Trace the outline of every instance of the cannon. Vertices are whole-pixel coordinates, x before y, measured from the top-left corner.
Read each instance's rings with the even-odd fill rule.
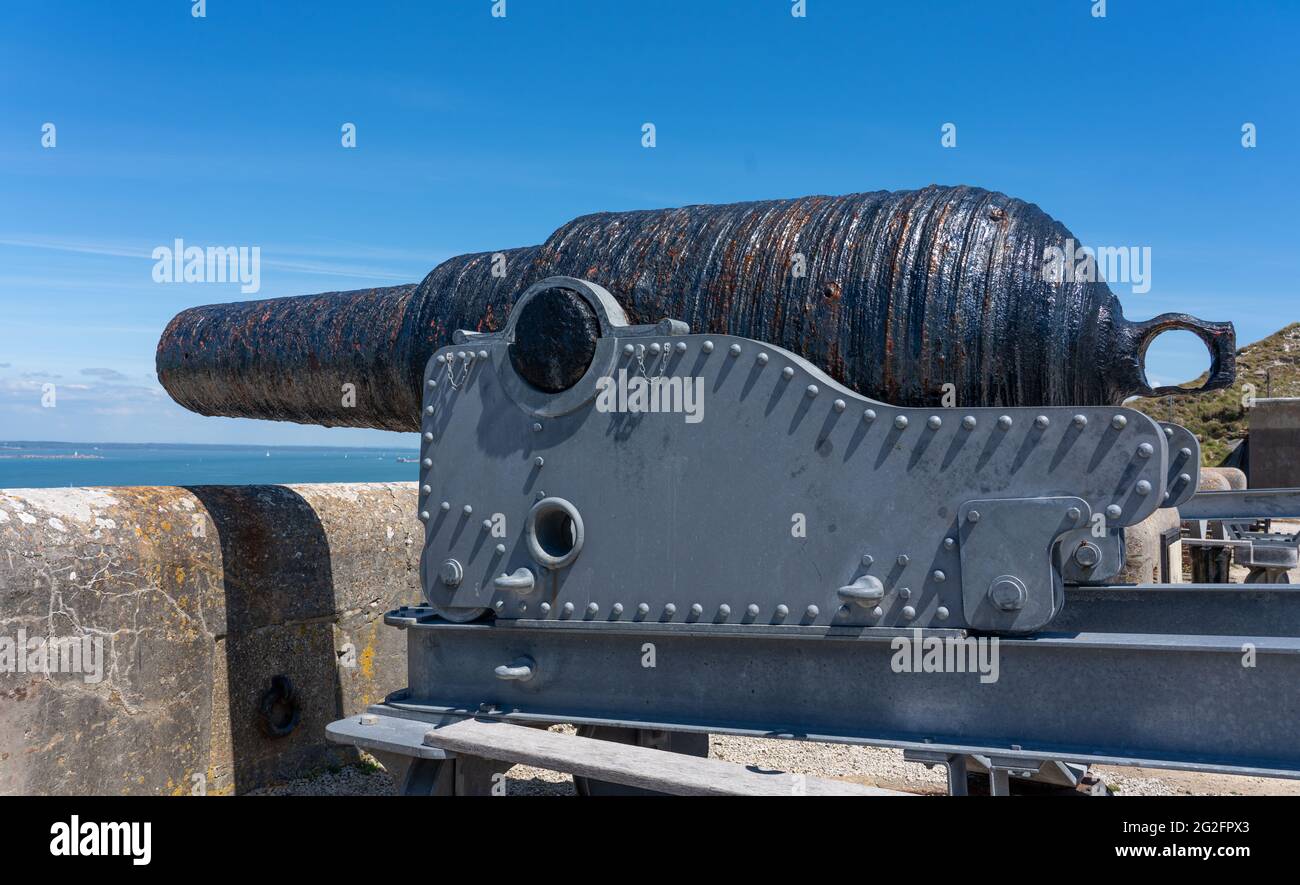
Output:
[[[543,245],[461,256],[442,263],[417,285],[198,307],[180,313],[166,328],[157,351],[158,379],[177,402],[205,414],[408,431],[419,429],[420,379],[428,358],[458,330],[499,331],[522,293],[540,278],[566,274],[605,286],[633,323],[676,317],[696,330],[754,338],[797,352],[838,382],[871,397],[899,405],[1115,405],[1129,396],[1169,392],[1149,385],[1144,368],[1145,349],[1163,330],[1184,328],[1203,338],[1212,362],[1203,390],[1231,384],[1235,358],[1233,326],[1174,313],[1131,323],[1104,281],[1059,273],[1047,256],[1061,255],[1074,235],[1035,205],[980,188],[931,186],[924,189],[587,215],[558,228]],[[586,315],[551,370],[572,376],[595,343],[595,326]],[[536,386],[550,384],[538,374],[527,375]]]
[[[586,737],[634,745],[617,758],[640,765],[648,745],[687,755],[702,755],[711,732],[817,739],[903,748],[913,759],[947,764],[954,793],[963,789],[969,759],[988,774],[993,793],[1007,791],[1012,776],[1082,784],[1085,766],[1098,762],[1300,777],[1300,599],[1288,586],[1111,584],[1124,565],[1124,532],[1165,508],[1186,506],[1199,515],[1260,504],[1209,500],[1197,492],[1199,444],[1187,430],[1114,403],[1137,383],[1121,358],[1093,373],[1102,383],[1087,382],[1080,362],[996,384],[980,380],[991,365],[1020,365],[1023,356],[977,355],[977,367],[954,361],[962,390],[977,402],[890,403],[837,379],[873,376],[869,359],[828,360],[832,335],[790,346],[787,325],[757,311],[765,292],[723,310],[726,321],[697,331],[692,309],[720,309],[696,290],[654,290],[648,276],[621,296],[592,278],[608,268],[536,279],[505,307],[445,330],[444,319],[405,328],[422,290],[440,292],[450,305],[459,286],[439,274],[418,289],[396,289],[333,300],[340,312],[311,317],[306,300],[178,316],[160,344],[160,365],[180,366],[167,388],[216,413],[330,422],[338,412],[303,392],[335,376],[352,333],[369,342],[351,350],[372,391],[395,399],[351,420],[420,430],[418,517],[425,526],[420,568],[424,601],[386,614],[386,623],[407,632],[408,686],[362,714],[329,725],[330,738],[396,759],[403,792],[425,794],[488,792],[514,761],[572,764],[582,792],[602,792],[612,782],[668,789],[676,782],[599,762],[609,754],[558,750],[556,739],[518,727],[574,723]],[[738,227],[722,247],[712,242],[707,221],[667,249],[694,253],[702,237],[711,252],[751,241]],[[383,303],[396,312],[386,331],[351,321],[363,304]],[[1089,341],[1122,327],[1117,309],[1098,307]],[[1300,515],[1300,493],[1269,497],[1270,513]],[[899,390],[922,396],[937,376],[895,378]],[[196,378],[232,371],[231,392],[209,390]],[[433,343],[416,377],[402,380],[400,366]],[[1208,384],[1231,382],[1231,360],[1222,354]],[[379,365],[371,348],[386,339],[401,356]],[[717,328],[740,324],[769,330],[775,341]],[[1068,333],[1024,348],[1080,347]],[[646,315],[647,305],[684,306],[682,314]],[[268,390],[259,386],[277,363],[287,375]],[[296,336],[315,324],[323,353]],[[616,217],[592,220],[592,228],[616,234]],[[945,333],[944,353],[970,356]],[[638,225],[623,231],[627,243],[644,243]],[[1222,347],[1228,326],[1206,332]],[[984,294],[998,302],[1012,281]]]

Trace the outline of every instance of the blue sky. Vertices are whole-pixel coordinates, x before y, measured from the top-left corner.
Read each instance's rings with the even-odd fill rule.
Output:
[[[394,434],[199,417],[172,405],[153,377],[154,344],[170,316],[190,305],[417,281],[438,262],[458,253],[538,243],[563,222],[585,212],[968,183],[1036,202],[1090,244],[1151,246],[1153,284],[1145,295],[1115,286],[1130,319],[1175,310],[1236,323],[1241,342],[1257,339],[1300,317],[1300,262],[1296,250],[1300,2],[1109,1],[1098,19],[1091,0],[980,2],[807,0],[805,18],[791,16],[792,0],[570,0],[507,0],[505,18],[492,17],[493,0],[275,3],[207,0],[205,19],[191,16],[192,0],[46,1],[0,7],[0,438],[106,441],[393,444]],[[150,252],[180,237],[190,244],[257,244],[262,252],[261,291],[253,297],[228,284],[157,284]],[[1192,339],[1163,346],[1151,373],[1161,381],[1182,381],[1204,368],[1203,349]],[[357,149],[340,146],[340,126],[357,124]],[[43,383],[57,384],[57,408],[40,408]],[[1242,148],[1241,126],[1257,126],[1258,147]],[[957,148],[942,147],[940,128],[956,123]],[[657,126],[657,147],[640,146],[644,122]],[[40,144],[46,122],[56,124],[56,147]]]

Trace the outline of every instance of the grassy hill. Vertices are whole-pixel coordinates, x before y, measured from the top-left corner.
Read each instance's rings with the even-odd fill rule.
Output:
[[[1247,391],[1244,385],[1253,384],[1255,397],[1300,397],[1300,323],[1293,323],[1263,339],[1237,350],[1237,380],[1232,387],[1200,395],[1179,395],[1171,397],[1141,398],[1127,404],[1159,420],[1170,420],[1172,406],[1172,420],[1190,429],[1201,441],[1204,465],[1216,465],[1226,456],[1232,441],[1244,438],[1248,432],[1247,410],[1243,404]],[[1186,386],[1195,386],[1204,382],[1207,376],[1203,375]]]

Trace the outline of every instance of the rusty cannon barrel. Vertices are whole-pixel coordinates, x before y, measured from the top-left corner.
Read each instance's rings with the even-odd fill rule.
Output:
[[[1152,388],[1143,364],[1149,342],[1166,329],[1190,329],[1206,343],[1212,364],[1202,390],[1226,387],[1235,379],[1233,326],[1173,313],[1138,322],[1128,321],[1107,283],[1085,274],[1052,272],[1051,255],[1071,255],[1072,233],[1032,203],[977,188],[932,186],[922,189],[586,215],[558,228],[542,245],[460,256],[442,263],[417,285],[197,307],[178,314],[167,327],[157,349],[157,370],[162,384],[178,403],[204,414],[410,431],[419,429],[420,379],[426,360],[458,330],[499,330],[518,296],[539,279],[559,275],[589,279],[609,289],[635,324],[680,318],[695,331],[755,337],[800,354],[835,378],[870,397],[905,406],[938,404],[950,392],[958,405],[1114,405],[1129,396],[1182,392],[1181,388]],[[565,312],[574,306],[553,305],[554,335],[529,346],[552,348],[552,365],[581,360],[597,327]]]

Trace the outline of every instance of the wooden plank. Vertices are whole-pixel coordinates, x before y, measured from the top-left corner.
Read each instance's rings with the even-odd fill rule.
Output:
[[[782,772],[766,771],[725,761],[681,755],[655,749],[569,735],[492,720],[466,719],[429,730],[424,739],[425,745],[458,754],[518,763],[677,795],[780,796],[803,795],[912,795],[873,787]]]

